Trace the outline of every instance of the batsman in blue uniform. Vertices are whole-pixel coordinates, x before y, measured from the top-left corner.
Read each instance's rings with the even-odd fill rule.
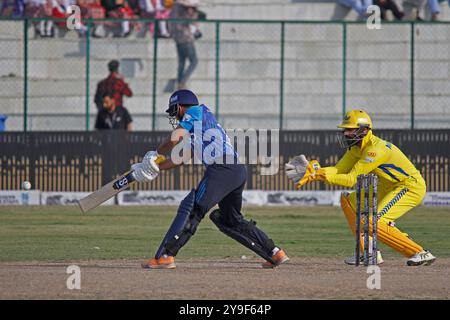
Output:
[[[180,147],[186,137],[188,137],[190,153],[195,161],[201,160],[206,169],[203,177],[196,189],[192,189],[182,201],[176,215],[155,256],[142,266],[150,269],[175,268],[175,257],[179,251],[195,233],[199,224],[211,208],[218,204],[218,209],[211,212],[210,218],[218,229],[265,259],[262,268],[273,268],[289,260],[285,252],[274,243],[262,230],[257,227],[255,222],[246,220],[241,213],[242,201],[242,195],[247,177],[246,166],[238,162],[238,157],[225,131],[217,121],[206,105],[199,104],[197,96],[189,90],[178,90],[171,95],[167,111],[170,122],[174,129],[169,139],[158,147],[156,151],[148,151],[141,162],[132,166],[137,182],[147,182],[155,179],[161,170],[172,169],[184,163],[173,156],[158,164],[156,160],[162,155],[169,155]]]

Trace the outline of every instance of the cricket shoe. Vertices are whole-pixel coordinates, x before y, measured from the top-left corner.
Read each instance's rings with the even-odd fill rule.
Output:
[[[343,261],[348,265],[355,265],[356,263],[356,257],[354,256],[352,257],[347,258]],[[381,253],[378,249],[377,254],[377,265],[381,265],[384,261],[382,257]],[[364,257],[362,254],[360,257],[360,264],[363,264],[364,262]],[[369,254],[369,260],[370,262],[372,258],[372,254]]]
[[[289,259],[289,258],[284,251],[285,250],[280,249],[277,253],[272,256],[273,263],[269,261],[262,263],[262,267],[268,269],[274,268],[278,266],[283,263],[287,262]]]
[[[151,269],[172,269],[176,267],[174,257],[172,256],[162,255],[159,259],[155,258],[150,259],[147,263],[142,263],[142,268]]]
[[[413,255],[412,257],[408,259],[407,264],[409,266],[429,265],[433,263],[436,259],[436,257],[431,254],[432,253],[427,250],[423,251]]]

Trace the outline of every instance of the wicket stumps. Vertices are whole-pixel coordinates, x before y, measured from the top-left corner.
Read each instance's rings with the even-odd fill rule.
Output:
[[[356,228],[355,265],[359,267],[361,255],[360,247],[361,245],[361,216],[363,216],[363,240],[364,250],[363,252],[364,266],[368,266],[370,261],[372,265],[377,265],[377,211],[377,191],[378,177],[374,174],[366,174],[357,176],[356,193]],[[372,256],[371,262],[369,257],[370,235],[370,218],[372,215]],[[364,209],[361,213],[361,195],[364,191]],[[370,191],[372,191],[372,202],[370,202]]]

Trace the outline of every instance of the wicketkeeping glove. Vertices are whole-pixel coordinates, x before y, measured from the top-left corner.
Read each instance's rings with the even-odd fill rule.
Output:
[[[309,162],[308,161],[305,156],[304,154],[297,156],[292,159],[287,163],[285,165],[285,169],[287,177],[295,183],[295,184],[299,182],[304,176],[307,170]]]
[[[322,169],[318,161],[316,160],[311,160],[308,165],[306,172],[301,180],[295,185],[296,189],[300,189],[304,184],[314,181],[325,181],[326,179],[326,173],[324,169]]]

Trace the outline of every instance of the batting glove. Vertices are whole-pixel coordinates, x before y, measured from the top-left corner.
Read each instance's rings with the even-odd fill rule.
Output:
[[[144,168],[147,172],[159,174],[160,169],[156,161],[160,155],[159,155],[157,151],[150,151],[146,153],[142,161],[142,164]]]
[[[158,172],[154,172],[146,170],[145,166],[141,163],[137,163],[130,166],[133,171],[134,178],[135,178],[137,182],[149,182],[153,180],[158,176]]]

